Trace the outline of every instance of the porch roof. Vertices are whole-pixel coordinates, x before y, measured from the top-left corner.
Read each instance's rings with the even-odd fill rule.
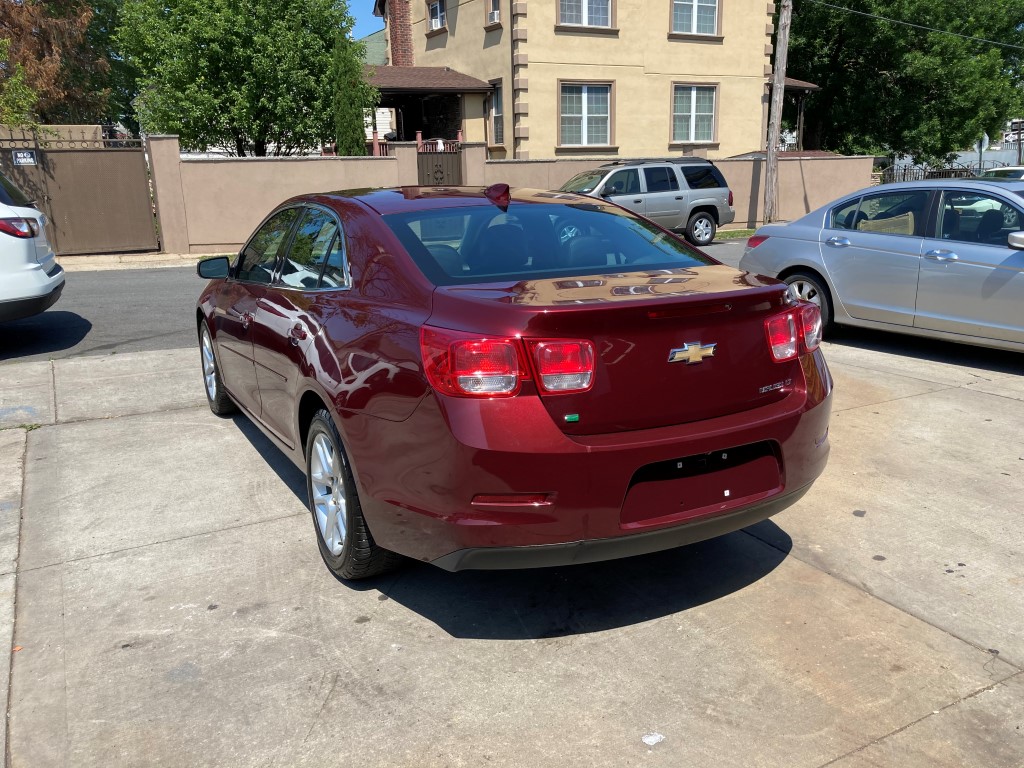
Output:
[[[365,71],[367,82],[385,94],[436,92],[469,93],[476,92],[483,93],[493,91],[493,86],[486,82],[458,72],[448,67],[428,67],[366,66]]]

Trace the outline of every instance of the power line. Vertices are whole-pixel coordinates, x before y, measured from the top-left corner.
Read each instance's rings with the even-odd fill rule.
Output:
[[[1024,50],[1024,46],[1004,43],[983,38],[975,37],[904,21],[893,19],[870,13],[831,4],[822,0],[809,0],[809,1],[826,7],[869,18],[923,30],[957,37],[965,40],[985,43],[1005,48]]]

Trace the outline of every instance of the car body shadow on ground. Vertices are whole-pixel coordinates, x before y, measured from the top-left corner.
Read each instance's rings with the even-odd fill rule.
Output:
[[[36,355],[60,352],[73,348],[80,343],[92,329],[92,323],[77,313],[59,310],[51,310],[32,317],[0,324],[0,361]]]

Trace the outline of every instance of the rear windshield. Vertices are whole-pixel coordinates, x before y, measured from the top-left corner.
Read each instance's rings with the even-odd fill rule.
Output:
[[[0,203],[17,207],[29,207],[32,201],[4,175],[0,174]]]
[[[587,194],[591,192],[595,189],[606,174],[606,171],[587,171],[578,174],[572,178],[560,187],[558,191],[573,192]]]
[[[597,274],[625,271],[680,268],[717,264],[677,237],[622,210],[583,203],[569,204],[512,203],[505,213],[496,206],[457,208],[391,214],[382,217],[427,277],[436,285],[528,279]]]

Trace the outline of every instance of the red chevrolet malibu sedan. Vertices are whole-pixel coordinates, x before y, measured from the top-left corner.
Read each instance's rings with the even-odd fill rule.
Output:
[[[656,225],[615,205],[585,196],[493,186],[488,188],[408,188],[307,195],[287,200],[263,221],[232,264],[225,257],[200,263],[199,276],[212,279],[199,299],[196,317],[206,392],[214,414],[242,410],[305,474],[319,548],[328,567],[345,580],[372,576],[407,556],[449,569],[533,567],[588,562],[657,551],[734,531],[773,515],[801,498],[826,465],[832,381],[820,349],[821,319],[817,306],[795,301],[782,283],[723,266]]]

